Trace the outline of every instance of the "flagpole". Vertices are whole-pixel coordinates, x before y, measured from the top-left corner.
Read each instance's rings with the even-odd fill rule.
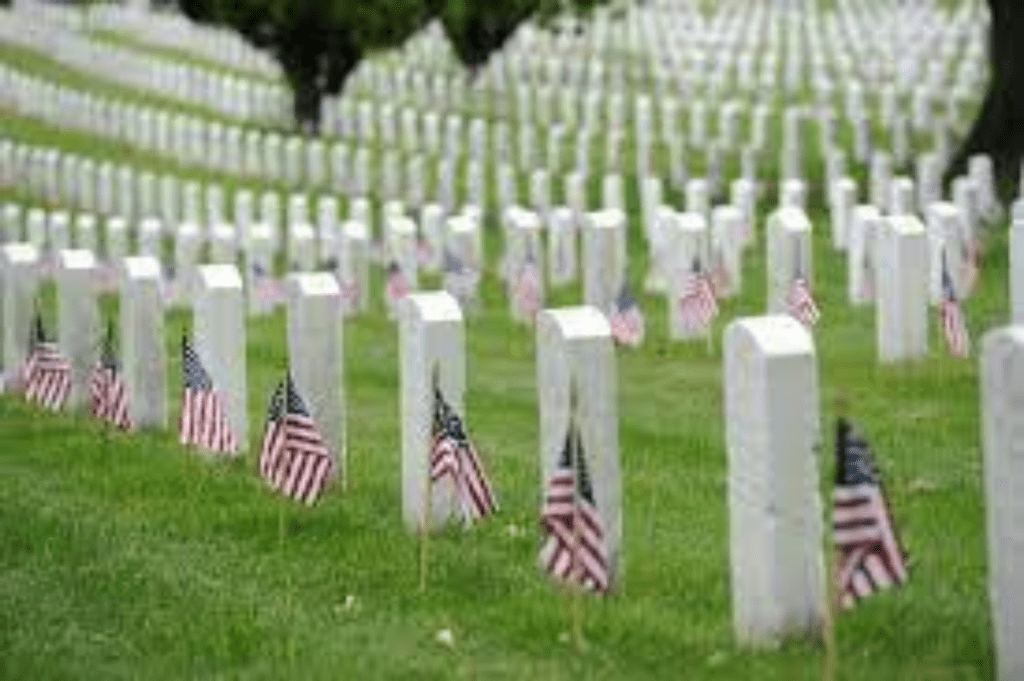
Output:
[[[582,615],[583,601],[583,575],[582,564],[579,557],[581,544],[580,529],[579,496],[579,486],[580,482],[577,478],[573,487],[573,548],[572,552],[573,568],[571,575],[579,581],[570,581],[570,588],[572,592],[572,639],[575,651],[579,654],[583,648]],[[580,433],[576,432],[571,444],[572,450],[572,465],[575,472],[575,477],[579,477],[580,438]],[[578,427],[579,421],[577,417],[578,403],[574,385],[571,394],[571,405],[570,410],[571,428]]]

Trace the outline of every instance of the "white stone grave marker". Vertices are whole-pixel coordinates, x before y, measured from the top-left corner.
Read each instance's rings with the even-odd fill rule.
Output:
[[[161,299],[161,271],[159,261],[150,257],[130,257],[123,260],[120,313],[122,352],[122,376],[125,383],[131,422],[138,428],[165,428],[168,418],[167,379],[163,303]]]
[[[821,633],[827,605],[826,573],[821,540],[823,532],[817,461],[820,442],[818,405],[819,390],[814,342],[808,330],[791,316],[781,315],[735,320],[725,330],[724,375],[730,551],[734,635],[742,647],[773,648],[786,636]]]

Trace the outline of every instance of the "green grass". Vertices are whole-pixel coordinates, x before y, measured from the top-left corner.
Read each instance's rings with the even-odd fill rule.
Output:
[[[467,320],[467,426],[488,463],[502,506],[498,516],[467,533],[452,530],[432,542],[428,592],[418,592],[418,543],[400,521],[397,331],[384,315],[381,272],[374,271],[373,312],[345,324],[349,490],[334,490],[315,509],[305,509],[269,494],[254,471],[266,403],[287,362],[283,311],[247,325],[250,443],[243,461],[222,464],[175,444],[176,405],[167,430],[131,436],[109,433],[85,417],[45,415],[13,398],[0,398],[0,604],[0,678],[260,678],[817,679],[824,659],[820,643],[794,640],[775,652],[754,654],[737,650],[731,632],[720,338],[726,321],[764,312],[764,234],[744,260],[744,294],[724,304],[710,356],[702,343],[669,343],[664,300],[643,296],[649,336],[642,349],[618,351],[618,395],[623,482],[625,579],[621,595],[585,603],[586,651],[577,654],[561,638],[569,630],[570,608],[536,569],[538,490],[537,416],[533,330],[510,323],[504,295],[493,273],[485,280],[483,313]],[[947,359],[934,311],[930,357],[908,365],[879,366],[875,359],[874,310],[846,304],[845,258],[832,250],[819,186],[811,183],[815,289],[824,317],[815,332],[822,396],[821,490],[828,500],[835,396],[849,394],[853,414],[878,453],[897,524],[912,560],[912,579],[902,591],[876,596],[837,618],[838,679],[989,680],[993,673],[986,567],[976,361]],[[965,306],[976,346],[984,330],[1007,322],[1006,239],[1001,225],[990,238],[978,292]],[[78,152],[116,156],[150,169],[175,169],[159,158],[6,115],[3,134]],[[168,398],[178,404],[179,338],[191,315],[179,309],[167,315]],[[631,219],[630,276],[638,284],[646,270],[646,252],[639,233],[634,176],[626,174]],[[553,292],[551,306],[575,304],[581,297],[576,286]],[[806,145],[811,178],[821,177],[815,137]],[[443,627],[454,632],[453,650],[433,641]],[[771,172],[761,216],[778,193]],[[491,230],[487,252],[494,263],[501,239]],[[43,303],[52,326],[54,295],[48,288]],[[523,537],[509,536],[510,523],[526,530]],[[592,204],[598,198],[598,177],[590,185]],[[115,314],[116,300],[106,299],[105,314]],[[629,146],[622,167],[634,168]],[[201,179],[223,178],[176,169]]]

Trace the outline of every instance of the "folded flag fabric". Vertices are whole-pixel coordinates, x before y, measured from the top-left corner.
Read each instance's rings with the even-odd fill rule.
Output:
[[[609,319],[612,336],[618,343],[634,347],[642,343],[645,332],[645,321],[636,300],[631,293],[627,285],[623,285],[615,304],[615,308]]]
[[[808,281],[802,276],[797,276],[792,283],[786,301],[788,313],[807,327],[815,326],[820,317],[820,313],[812,295]]]
[[[49,410],[58,411],[64,407],[71,390],[72,369],[68,360],[59,351],[56,343],[46,339],[41,318],[37,313],[35,320],[29,352],[22,370],[22,377],[26,401],[35,403]]]
[[[953,357],[967,357],[970,352],[970,341],[962,309],[956,295],[952,281],[943,262],[942,282],[943,294],[940,310],[943,330],[949,352]]]
[[[838,420],[836,444],[837,469],[834,496],[834,538],[839,561],[838,586],[841,606],[849,609],[860,599],[884,589],[903,584],[908,576],[905,553],[894,530],[887,499],[868,444],[853,428],[847,420],[842,418]]]
[[[94,417],[110,422],[122,430],[130,430],[132,427],[126,387],[120,369],[120,365],[114,352],[113,343],[113,326],[109,324],[107,333],[104,339],[100,358],[93,370],[90,379],[90,396],[91,412]]]
[[[707,330],[718,313],[718,307],[712,282],[707,273],[703,272],[699,261],[695,260],[691,269],[684,292],[679,302],[682,327],[689,331],[698,332]]]
[[[444,278],[444,288],[463,305],[473,302],[476,298],[479,279],[479,274],[456,255],[446,250],[444,256],[445,273]]]
[[[595,593],[607,593],[610,585],[605,525],[596,505],[579,434],[571,421],[558,466],[549,480],[540,520],[545,535],[538,561],[542,569],[560,582],[576,586]]]
[[[392,261],[389,266],[387,271],[386,296],[391,303],[395,303],[405,297],[412,291],[408,281],[397,262]]]
[[[271,399],[259,462],[259,473],[273,489],[307,505],[313,505],[319,499],[327,484],[336,475],[336,464],[315,422],[298,393],[289,375],[276,389]]]
[[[531,255],[525,261],[516,278],[513,294],[516,305],[523,315],[529,318],[533,318],[539,310],[541,305],[540,292],[540,273],[536,261]]]
[[[238,442],[228,420],[224,400],[221,394],[215,390],[212,381],[202,364],[198,355],[184,336],[182,341],[183,377],[184,384],[180,425],[180,442],[184,445],[192,444],[213,452],[224,453],[235,453],[238,448]]]
[[[467,436],[462,421],[444,398],[439,388],[435,386],[433,430],[433,444],[430,456],[430,473],[432,485],[447,479],[451,481],[463,521],[467,525],[495,512],[497,504],[493,489],[477,450]]]

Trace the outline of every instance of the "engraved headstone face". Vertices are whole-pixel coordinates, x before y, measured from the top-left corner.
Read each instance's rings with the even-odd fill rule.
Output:
[[[620,556],[623,538],[622,501],[616,392],[617,381],[614,350],[609,324],[603,310],[588,306],[543,310],[537,317],[537,382],[540,423],[539,503],[543,505],[548,485],[561,460],[570,427],[575,430],[591,483],[594,506],[603,522],[611,591],[617,590],[624,577],[624,562]]]
[[[216,390],[222,397],[228,422],[243,451],[248,440],[248,422],[246,404],[246,338],[243,308],[244,299],[242,280],[234,263],[201,266],[198,272],[196,293],[193,310],[193,345]]]
[[[433,434],[435,388],[440,391],[448,405],[464,418],[465,356],[465,334],[463,316],[457,301],[448,292],[414,293],[403,299],[399,307],[399,321],[402,460],[402,513],[407,529],[420,533],[429,520],[431,530],[443,527],[459,510],[449,483],[430,485],[428,467]],[[428,491],[430,492],[428,517]]]
[[[929,282],[928,243],[924,225],[914,215],[887,218],[875,238],[878,267],[877,272],[885,272],[885,276],[875,276],[877,308],[876,324],[879,360],[884,362],[924,357],[928,350],[928,322]]]
[[[1024,575],[1017,567],[1024,558],[1024,504],[1021,493],[1024,486],[1024,389],[1024,331],[1019,325],[991,331],[984,339],[981,364],[981,405],[987,521],[989,588],[994,639],[996,676],[999,681],[1018,679],[1024,671],[1024,632],[1019,625],[1024,615]]]
[[[756,648],[771,647],[787,636],[819,633],[826,615],[826,576],[821,544],[822,516],[815,448],[819,440],[818,383],[814,343],[807,329],[789,315],[737,319],[726,328],[724,344],[724,377],[731,576],[734,632],[741,645]]]
[[[39,262],[39,250],[31,243],[10,243],[0,247],[0,273],[3,283],[0,293],[2,297],[2,341],[4,377],[9,381],[17,376],[29,351],[30,332],[39,284],[37,273]]]
[[[161,293],[161,267],[153,257],[131,257],[123,260],[120,315],[123,372],[132,423],[139,428],[165,428],[168,417],[166,356],[164,325],[164,309]]]
[[[297,273],[289,276],[289,289],[287,330],[289,362],[294,384],[316,424],[336,463],[342,486],[347,479],[346,456],[346,409],[345,404],[343,352],[344,344],[341,293],[334,275],[327,273]]]
[[[882,229],[883,219],[880,213],[874,205],[861,205],[854,207],[851,217],[848,250],[848,293],[850,303],[856,305],[871,304],[875,301],[877,284],[877,263],[878,253],[877,242]]]

